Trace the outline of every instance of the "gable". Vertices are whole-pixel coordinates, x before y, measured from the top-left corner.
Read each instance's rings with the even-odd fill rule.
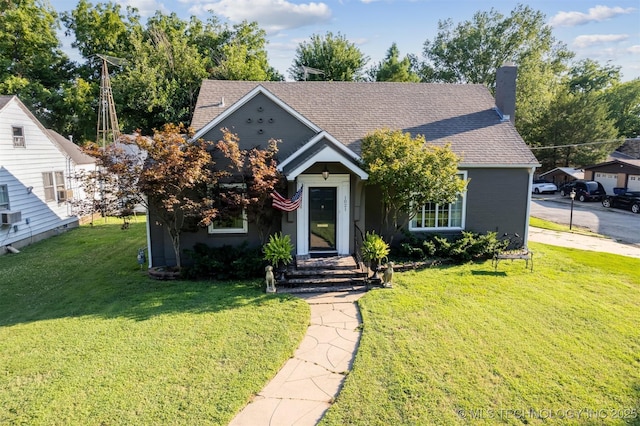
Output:
[[[219,141],[222,137],[222,129],[226,129],[238,135],[241,148],[266,147],[270,139],[280,140],[277,158],[282,161],[291,155],[318,132],[317,127],[281,102],[258,88],[240,100],[231,108],[227,109],[194,135],[194,139],[202,138],[211,141]]]
[[[368,175],[360,166],[358,156],[325,132],[322,132],[316,136],[278,165],[278,169],[286,176],[287,180],[291,181],[317,163],[335,163],[340,164],[347,170],[363,180],[368,180]]]

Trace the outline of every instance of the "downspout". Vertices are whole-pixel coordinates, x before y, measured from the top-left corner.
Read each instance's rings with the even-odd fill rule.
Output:
[[[530,222],[530,218],[531,206],[532,196],[530,188],[531,188],[536,167],[531,167],[529,170],[529,177],[527,201],[526,213],[525,228],[524,236],[523,241],[524,246],[527,247],[528,245],[529,226]]]

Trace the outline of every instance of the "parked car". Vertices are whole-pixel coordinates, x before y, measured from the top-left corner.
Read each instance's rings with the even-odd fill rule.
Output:
[[[532,192],[536,194],[543,193],[554,193],[558,190],[557,186],[553,183],[549,182],[545,180],[534,180],[532,184]]]
[[[600,201],[604,199],[606,195],[606,192],[602,184],[596,181],[576,180],[567,183],[560,188],[560,192],[561,196],[569,196],[573,189],[575,192],[575,198],[581,202],[595,200]]]
[[[602,202],[603,206],[608,208],[613,207],[629,209],[634,213],[640,213],[640,191],[628,191],[620,193],[614,195],[610,195],[604,198]]]

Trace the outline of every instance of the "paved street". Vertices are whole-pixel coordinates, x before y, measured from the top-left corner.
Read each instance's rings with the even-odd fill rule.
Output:
[[[574,201],[573,218],[572,225],[588,229],[596,233],[608,236],[620,242],[636,244],[640,244],[640,215],[626,210],[604,208],[600,202],[584,202]],[[563,198],[558,194],[552,195],[532,195],[531,212],[532,216],[558,223],[569,224],[571,213],[571,200],[567,197]]]

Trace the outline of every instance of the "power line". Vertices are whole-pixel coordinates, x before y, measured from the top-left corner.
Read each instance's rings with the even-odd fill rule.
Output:
[[[574,144],[548,146],[528,147],[532,150],[551,149],[559,148],[574,147],[579,147],[587,145],[592,145],[607,144],[617,142],[621,144],[624,143],[624,140],[615,139],[609,140],[589,142]]]

